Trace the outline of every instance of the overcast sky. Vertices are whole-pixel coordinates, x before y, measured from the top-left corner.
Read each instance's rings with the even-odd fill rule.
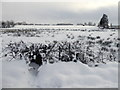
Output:
[[[81,0],[83,1],[75,2],[3,2],[2,5],[2,19],[5,20],[23,21],[25,21],[29,23],[75,23],[73,24],[80,23],[89,22],[89,21],[93,22],[98,23],[103,14],[103,13],[107,14],[109,18],[109,22],[115,24],[119,23],[118,22],[118,0]]]

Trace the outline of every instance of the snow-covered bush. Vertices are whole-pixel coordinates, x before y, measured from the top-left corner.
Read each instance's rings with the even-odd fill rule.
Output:
[[[91,62],[96,65],[96,64],[101,63],[106,63],[106,61],[117,61],[117,52],[118,48],[117,47],[115,48],[109,47],[107,46],[113,43],[113,41],[104,41],[100,39],[101,40],[97,41],[98,42],[92,41],[96,39],[97,38],[92,39],[94,38],[90,36],[88,37],[81,37],[84,38],[83,40],[81,38],[79,35],[79,39],[79,40],[73,42],[63,41],[54,41],[48,44],[38,43],[32,43],[28,45],[28,44],[22,41],[18,42],[11,42],[4,48],[3,49],[4,57],[9,57],[8,61],[10,61],[14,59],[17,60],[26,60],[26,62],[31,62],[32,58],[34,59],[35,58],[37,54],[39,54],[41,55],[41,59],[43,63],[50,63],[52,64],[56,62],[68,62],[72,61],[73,62],[77,62],[79,61],[85,64],[89,64]],[[86,38],[88,38],[87,41],[84,40]]]

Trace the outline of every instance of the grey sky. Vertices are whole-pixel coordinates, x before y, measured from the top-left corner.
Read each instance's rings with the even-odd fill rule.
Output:
[[[5,2],[3,3],[2,4],[2,19],[5,20],[23,21],[34,23],[62,23],[60,22],[69,23],[74,23],[74,24],[78,23],[82,23],[91,21],[97,23],[100,19],[103,13],[106,13],[109,17],[109,22],[115,24],[119,23],[118,22],[118,8],[117,3],[108,3],[107,1],[105,5],[105,2],[93,2],[89,3],[85,2],[25,2],[27,3],[23,2]],[[114,0],[110,0],[112,1]]]

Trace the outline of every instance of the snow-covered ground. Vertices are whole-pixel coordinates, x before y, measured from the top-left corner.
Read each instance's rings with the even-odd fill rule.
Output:
[[[2,78],[0,78],[1,81],[2,79],[2,87],[5,88],[92,88],[117,88],[118,86],[118,63],[114,61],[107,61],[105,65],[101,63],[98,67],[90,67],[87,65],[80,62],[60,62],[52,64],[45,64],[41,66],[38,70],[38,74],[37,72],[28,71],[28,66],[25,61],[26,60],[16,60],[8,61],[3,56],[2,61]],[[118,31],[116,30],[107,30],[107,29],[103,31],[101,30],[97,31],[93,31],[99,29],[97,27],[81,26],[34,26],[17,26],[13,28],[10,29],[32,29],[40,29],[40,31],[36,33],[37,32],[32,32],[33,36],[28,36],[32,33],[28,33],[27,35],[19,33],[22,35],[20,36],[15,36],[16,33],[8,33],[0,34],[0,35],[2,42],[2,46],[3,50],[10,42],[20,42],[21,40],[27,44],[25,45],[29,45],[32,43],[40,43],[47,44],[54,41],[58,41],[59,42],[64,41],[73,42],[77,40],[80,40],[83,36],[84,40],[85,41],[87,41],[87,38],[84,38],[89,36],[91,37],[95,37],[95,38],[99,36],[101,40],[108,41],[108,40],[113,41],[112,48],[115,48],[114,44],[117,42],[118,35]],[[97,42],[95,41],[99,39],[97,39],[93,41]],[[49,30],[46,29],[51,29]],[[0,62],[1,64],[1,59]]]
[[[105,65],[100,65],[100,67],[93,68],[86,66],[88,65],[83,64],[80,62],[75,63],[73,62],[63,63],[47,64],[40,67],[39,70],[38,74],[36,75],[28,71],[28,68],[25,62],[25,61],[20,60],[22,61],[16,61],[8,62],[4,61],[3,64],[4,69],[3,74],[3,88],[117,88],[118,86],[118,64],[114,62],[110,62]]]
[[[73,26],[69,25],[65,26],[67,25],[60,25],[56,26],[52,25],[48,26],[42,25],[17,25],[13,28],[16,29],[29,29],[27,28],[32,29],[30,28],[35,29],[75,29],[73,30],[78,29],[90,29],[88,30],[94,29],[98,29],[98,27],[94,26],[88,26],[74,25]]]
[[[2,87],[2,73],[0,73],[0,90]],[[0,53],[2,50],[2,37],[0,37]],[[0,58],[0,72],[2,72],[2,58]]]
[[[43,31],[37,34],[38,33],[32,32],[35,33],[35,36],[31,37],[27,37],[23,35],[20,36],[22,37],[17,37],[13,38],[13,33],[5,34],[1,35],[4,39],[3,38],[4,42],[3,40],[3,47],[5,43],[6,44],[7,44],[11,41],[13,41],[20,42],[18,41],[23,40],[25,42],[39,43],[43,43],[57,41],[65,41],[72,42],[78,39],[80,35],[81,36],[87,36],[92,35],[90,36],[95,37],[100,36],[101,39],[105,39],[105,41],[108,37],[109,38],[112,40],[115,38],[118,38],[118,32],[117,30],[115,31],[106,30],[102,31],[88,31],[90,30],[84,31],[71,31],[67,30],[69,31],[62,30],[64,31],[59,31],[55,30],[57,31],[53,30],[49,31],[50,30],[46,31],[46,30],[44,31],[43,29]],[[110,34],[113,34],[113,36],[110,36]],[[67,37],[70,36],[70,38]],[[73,39],[71,38],[74,37]]]

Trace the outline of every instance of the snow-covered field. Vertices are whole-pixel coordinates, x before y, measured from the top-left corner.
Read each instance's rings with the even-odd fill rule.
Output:
[[[106,29],[102,30],[97,28],[98,27],[82,26],[39,26],[35,27],[31,26],[16,26],[16,27],[9,29],[1,29],[4,30],[0,35],[2,42],[2,49],[3,51],[1,55],[0,55],[2,59],[2,79],[2,87],[5,88],[92,88],[117,88],[118,86],[118,56],[117,58],[118,46],[119,42],[118,35],[118,31],[116,30],[112,30]],[[48,45],[56,41],[57,43],[56,49],[59,44],[66,42],[70,44],[71,45],[71,49],[74,53],[78,52],[79,48],[80,48],[79,45],[80,45],[83,51],[87,50],[84,48],[91,46],[89,50],[91,50],[96,57],[98,53],[102,46],[105,49],[100,52],[104,54],[102,58],[104,57],[103,61],[96,63],[99,66],[95,67],[94,68],[94,63],[89,62],[91,63],[84,64],[80,61],[74,62],[73,61],[69,62],[64,62],[58,61],[52,64],[48,63],[47,64],[43,64],[38,70],[38,72],[34,72],[28,71],[28,66],[25,61],[24,58],[20,59],[16,58],[9,60],[12,56],[8,55],[4,58],[4,54],[9,51],[7,48],[5,52],[4,50],[10,43],[14,43],[15,45],[21,41],[25,43],[25,45],[29,47],[32,44],[37,44],[37,45],[41,44]],[[52,50],[50,54],[54,57],[54,56],[58,54],[53,55],[54,54]],[[111,57],[111,50],[114,50],[114,52]],[[100,58],[96,59],[94,57],[94,61],[98,60]],[[28,31],[30,30],[34,29],[33,30],[35,31]],[[12,30],[18,30],[14,32]],[[102,44],[97,42],[103,42]],[[76,43],[79,41],[79,44]],[[100,63],[103,62],[104,60],[104,63]],[[66,52],[65,50],[64,53]],[[1,64],[1,59],[0,62]]]

